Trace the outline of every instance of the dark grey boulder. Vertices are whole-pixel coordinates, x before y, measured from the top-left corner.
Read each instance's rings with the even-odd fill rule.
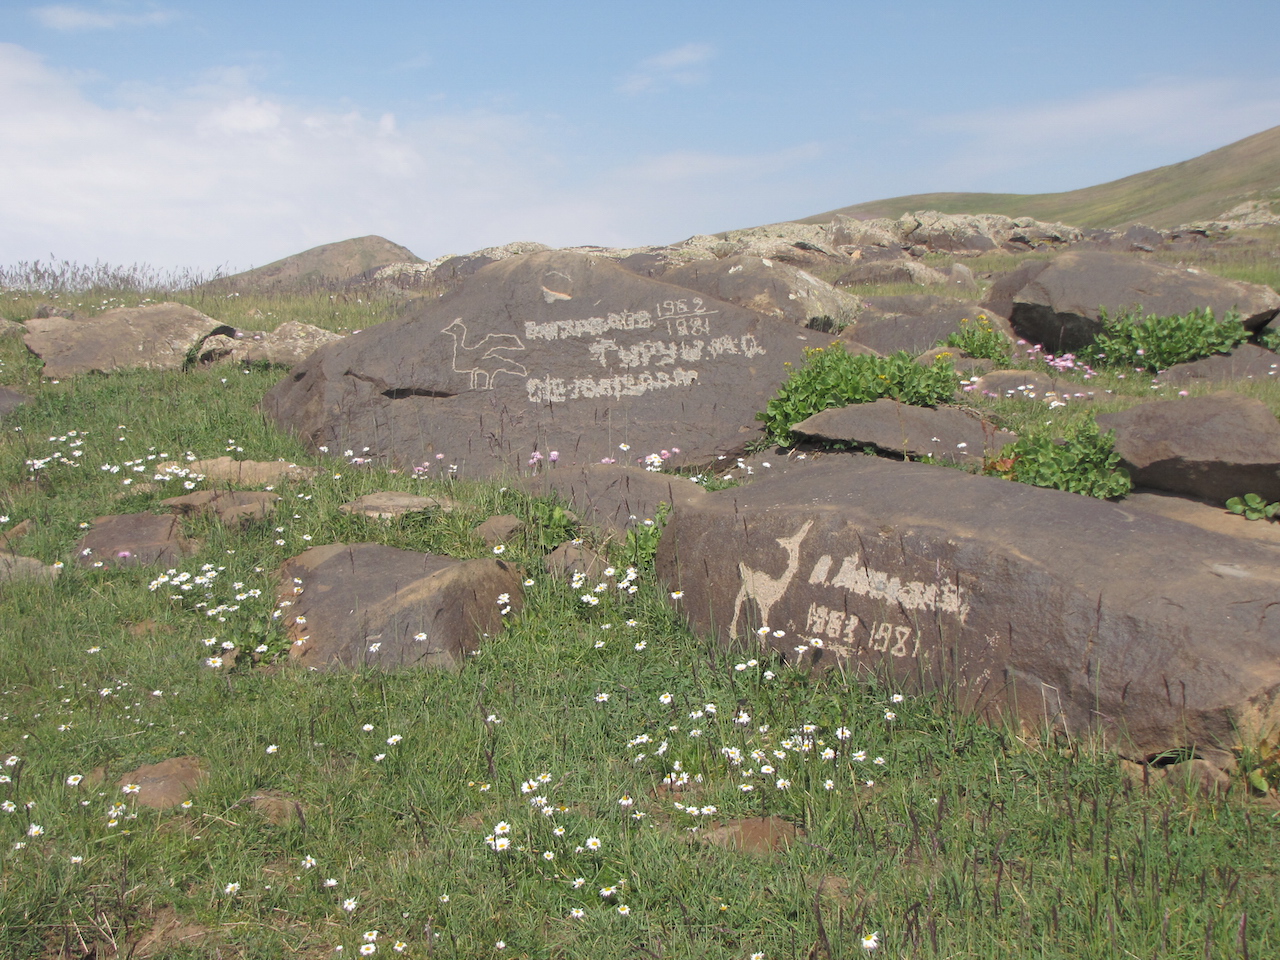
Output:
[[[1096,728],[1131,756],[1146,757],[1179,747],[1220,753],[1242,742],[1260,742],[1280,729],[1280,575],[1272,549],[1115,504],[930,465],[852,456],[831,458],[801,474],[760,479],[750,486],[713,493],[674,510],[658,552],[657,570],[693,626],[726,644],[752,641],[767,626],[767,643],[792,661],[884,670],[908,688],[947,688],[967,708],[1019,718],[1038,730],[1047,722],[1077,735]]]
[[[304,360],[321,345],[343,339],[341,335],[310,324],[287,320],[272,331],[260,332],[238,332],[234,335],[217,334],[204,340],[198,351],[199,362],[204,364],[223,363],[266,363],[291,367]]]
[[[1166,400],[1140,404],[1123,411],[1097,415],[1099,429],[1115,431],[1115,449],[1136,485],[1192,496],[1220,504],[1230,498],[1255,492],[1270,501],[1280,500],[1280,423],[1263,402],[1227,392],[1202,397]]]
[[[773,316],[802,326],[815,317],[829,317],[839,326],[852,322],[863,306],[858,298],[831,285],[792,265],[757,256],[739,255],[721,259],[699,260],[667,270],[662,276],[662,281],[679,285],[769,316]]]
[[[655,519],[661,504],[686,504],[696,502],[705,495],[704,489],[691,479],[627,466],[595,464],[577,468],[550,470],[523,481],[521,485],[528,493],[538,496],[553,494],[572,505],[575,513],[586,523],[616,535],[624,535],[628,528]]]
[[[889,399],[880,399],[870,403],[855,404],[823,411],[793,426],[793,432],[814,440],[870,445],[885,453],[916,459],[931,457],[937,460],[966,465],[981,464],[985,456],[995,455],[1006,445],[1017,441],[1017,435],[999,429],[976,416],[955,408],[933,408],[914,406]]]
[[[836,285],[842,287],[855,287],[861,285],[886,284],[911,284],[923,286],[942,286],[950,283],[949,275],[907,257],[895,259],[884,259],[857,263],[837,278]]]
[[[1060,254],[1011,296],[1010,323],[1018,335],[1054,354],[1076,351],[1090,343],[1101,329],[1100,313],[1104,310],[1112,316],[1131,310],[1147,315],[1170,316],[1210,307],[1220,320],[1234,309],[1240,313],[1247,329],[1256,330],[1280,313],[1280,296],[1269,287],[1226,279],[1194,269],[1173,267],[1130,256],[1100,252],[1072,251]]]
[[[60,317],[34,318],[27,322],[24,342],[29,350],[44,361],[44,377],[61,377],[126,369],[170,370],[181,369],[194,349],[206,338],[216,333],[234,333],[234,330],[188,306],[176,303],[163,303],[144,306],[111,310],[93,318],[79,319]]]
[[[964,321],[979,322],[985,319],[996,329],[1012,339],[1012,330],[1003,317],[982,305],[969,301],[940,297],[919,295],[919,296],[866,297],[866,308],[855,325],[842,331],[842,338],[855,341],[883,354],[904,350],[917,355],[932,348],[951,334],[963,329]]]
[[[227,526],[237,527],[272,516],[275,510],[275,503],[281,499],[278,494],[261,491],[234,491],[213,489],[195,492],[162,500],[161,505],[182,516],[206,514],[211,515]]]
[[[1199,360],[1176,365],[1161,372],[1156,379],[1162,382],[1180,383],[1197,381],[1206,382],[1221,382],[1233,380],[1261,380],[1280,376],[1280,355],[1255,344],[1243,343],[1227,354],[1219,354]]]
[[[513,256],[483,268],[450,295],[418,303],[404,319],[385,323],[321,348],[266,395],[260,407],[269,417],[301,434],[313,447],[354,448],[407,469],[441,455],[460,477],[523,472],[554,451],[561,465],[609,460],[633,462],[666,449],[675,463],[700,462],[740,450],[760,433],[755,419],[813,339],[797,326],[676,286],[636,276],[603,259],[566,251]]]
[[[320,670],[371,667],[388,670],[412,667],[459,668],[469,654],[477,650],[483,636],[496,634],[504,627],[504,614],[519,611],[523,601],[522,579],[516,568],[496,558],[460,561],[450,557],[407,551],[370,543],[349,544],[337,543],[314,548],[286,561],[279,570],[279,600],[288,602],[285,624],[292,640],[291,661],[303,666]]]

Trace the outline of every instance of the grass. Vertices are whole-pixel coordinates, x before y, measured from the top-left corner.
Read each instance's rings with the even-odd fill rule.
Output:
[[[878,933],[880,954],[897,958],[1273,957],[1280,948],[1280,915],[1275,906],[1280,820],[1241,789],[1225,800],[1199,799],[1163,784],[1134,785],[1104,744],[989,726],[956,710],[947,691],[907,699],[872,675],[800,673],[747,650],[728,651],[689,633],[647,568],[637,570],[635,595],[616,588],[625,568],[575,587],[542,573],[555,512],[506,486],[415,477],[349,458],[317,460],[253,408],[283,371],[230,368],[40,380],[38,365],[15,339],[0,341],[0,380],[36,397],[4,421],[0,451],[0,532],[31,520],[18,551],[65,567],[56,582],[0,587],[0,757],[17,756],[0,781],[0,824],[0,957],[36,957],[129,956],[160,921],[173,916],[210,941],[165,941],[163,957],[325,957],[359,955],[362,944],[405,957],[832,958],[863,956],[862,937]],[[506,552],[530,577],[525,607],[457,673],[307,673],[284,664],[274,570],[309,544],[363,540],[466,558],[492,555],[471,529],[492,513],[517,513],[528,525]],[[280,484],[276,516],[239,530],[206,519],[186,522],[203,546],[179,568],[204,580],[200,590],[150,589],[161,570],[80,568],[73,562],[81,525],[102,514],[145,510],[180,490],[144,489],[158,461],[188,456],[291,460],[324,468],[314,481]],[[202,756],[210,775],[187,809],[141,809],[114,784],[136,766],[182,755]],[[1100,375],[1104,400],[1049,411],[1032,401],[973,400],[1013,426],[1081,417],[1148,398],[1150,381]],[[339,504],[381,488],[447,494],[463,503],[459,512],[379,523],[341,514]],[[803,832],[787,848],[758,856],[701,841],[717,826],[745,817],[776,817]],[[336,327],[367,325],[391,307],[316,298],[253,300],[265,327],[313,308]],[[265,790],[289,795],[305,817],[275,824],[252,805]],[[205,665],[225,642],[242,652],[234,668]],[[1253,389],[1278,408],[1273,384]],[[584,529],[589,545],[621,551]],[[215,308],[241,310],[248,297]]]

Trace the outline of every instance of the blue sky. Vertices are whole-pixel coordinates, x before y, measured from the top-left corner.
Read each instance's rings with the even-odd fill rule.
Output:
[[[109,0],[43,4],[4,0],[0,4],[0,264],[49,257],[173,267],[244,268],[347,237],[379,233],[427,258],[520,239],[559,244],[641,245],[794,218],[865,200],[936,190],[1041,192],[1086,186],[1191,157],[1280,123],[1280,5],[1274,1],[1033,3],[737,2],[408,2]]]

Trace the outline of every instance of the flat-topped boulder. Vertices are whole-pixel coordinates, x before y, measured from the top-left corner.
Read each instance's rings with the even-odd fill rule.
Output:
[[[557,455],[561,464],[621,460],[669,451],[677,462],[696,462],[741,449],[759,433],[755,417],[788,374],[787,362],[800,363],[809,333],[791,324],[679,287],[635,275],[602,258],[564,251],[511,257],[484,267],[449,295],[418,302],[403,319],[385,323],[321,348],[268,393],[260,406],[267,416],[301,434],[312,446],[353,447],[407,469],[442,455],[461,477],[526,472],[533,453]]]
[[[696,261],[670,269],[661,275],[661,280],[704,293],[717,299],[742,306],[759,313],[784,319],[802,326],[813,318],[828,317],[838,324],[851,323],[863,306],[858,298],[831,285],[792,265],[759,256],[739,255],[718,259]]]
[[[392,491],[380,491],[362,496],[352,501],[340,505],[338,509],[342,512],[382,520],[388,520],[411,513],[451,513],[460,506],[458,502],[447,496],[428,496]]]
[[[1012,347],[1012,331],[1004,317],[973,302],[944,297],[921,295],[866,297],[866,308],[854,325],[845,329],[840,336],[847,340],[853,340],[882,354],[905,350],[915,355],[930,349],[953,333],[961,332],[969,324],[987,322],[994,329],[1008,336]]]
[[[1156,379],[1162,382],[1176,383],[1199,382],[1222,382],[1234,380],[1258,380],[1271,379],[1280,376],[1280,355],[1256,344],[1242,343],[1227,354],[1220,354],[1194,361],[1175,365],[1161,372]]]
[[[1173,399],[1140,404],[1123,411],[1097,415],[1099,430],[1115,432],[1115,449],[1136,485],[1193,496],[1220,504],[1231,498],[1254,492],[1269,501],[1280,500],[1280,424],[1263,401],[1225,392],[1202,397]]]
[[[931,458],[958,464],[982,464],[984,457],[995,455],[1006,445],[1017,442],[1017,435],[1002,430],[974,415],[956,408],[934,408],[915,406],[891,399],[883,398],[870,403],[851,404],[844,407],[824,410],[793,426],[792,432],[813,440],[871,446],[885,453],[913,459]]]
[[[96,317],[84,319],[54,316],[30,319],[26,324],[25,344],[29,350],[44,361],[43,376],[57,378],[95,372],[107,373],[125,369],[171,370],[182,369],[193,350],[206,338],[216,333],[234,333],[233,329],[186,305],[170,302],[108,311]]]
[[[1173,316],[1209,307],[1220,320],[1233,310],[1238,311],[1248,330],[1259,330],[1280,312],[1280,295],[1267,286],[1230,280],[1192,268],[1175,267],[1120,254],[1073,250],[1059,255],[1042,268],[1029,266],[1020,268],[1025,284],[1015,291],[993,287],[992,301],[1009,296],[1011,303],[1010,322],[1017,334],[1053,353],[1074,352],[1091,343],[1102,328],[1100,317],[1102,310],[1113,316],[1128,311],[1141,311],[1141,315]]]
[[[766,478],[674,507],[658,551],[658,571],[694,627],[728,644],[755,641],[758,629],[768,628],[766,642],[794,662],[882,669],[909,687],[948,687],[969,708],[1018,716],[1037,728],[1048,722],[1078,734],[1097,727],[1132,756],[1146,757],[1177,747],[1219,752],[1241,742],[1258,742],[1280,730],[1280,620],[1280,576],[1273,549],[1109,502],[929,465],[852,456],[827,458],[804,473]]]
[[[11,413],[24,403],[29,402],[32,398],[28,395],[8,387],[0,387],[0,419]]]
[[[144,565],[176,566],[186,556],[194,552],[199,545],[185,536],[178,518],[174,516],[161,516],[149,513],[99,516],[92,521],[91,528],[77,543],[75,561],[81,567],[110,568]]]
[[[301,481],[313,478],[319,472],[315,467],[301,466],[284,460],[270,461],[236,460],[229,456],[183,463],[173,462],[163,463],[157,468],[159,473],[186,476],[192,475],[215,482],[222,482],[247,486],[281,482],[285,480]]]
[[[288,602],[285,626],[292,641],[291,660],[299,665],[320,670],[374,668],[389,670],[413,667],[458,669],[483,638],[503,630],[504,616],[519,610],[523,601],[523,581],[518,569],[498,559],[459,560],[450,557],[397,549],[373,543],[335,543],[311,549],[286,561],[279,570],[279,600]]]
[[[236,527],[271,516],[280,497],[275,493],[259,491],[204,490],[162,500],[161,505],[182,516],[190,516],[204,514],[212,515],[225,525]]]

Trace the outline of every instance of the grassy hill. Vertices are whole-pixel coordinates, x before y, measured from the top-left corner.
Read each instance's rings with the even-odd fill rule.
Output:
[[[1138,222],[1165,229],[1192,221],[1215,218],[1244,200],[1280,198],[1280,125],[1186,161],[1142,172],[1111,182],[1071,191],[1045,194],[931,193],[910,195],[852,205],[800,220],[804,223],[826,223],[840,214],[864,219],[899,216],[904,212],[930,209],[948,213],[995,213],[1063,222],[1082,227],[1115,227]]]
[[[271,290],[294,289],[350,280],[372,269],[398,262],[422,262],[411,251],[380,236],[371,235],[319,246],[260,267],[219,280],[217,286],[240,290]]]

